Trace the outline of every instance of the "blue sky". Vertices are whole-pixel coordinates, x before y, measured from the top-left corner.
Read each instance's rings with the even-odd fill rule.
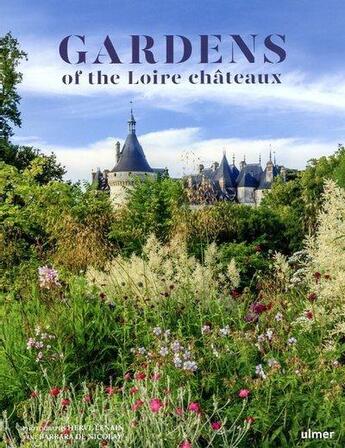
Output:
[[[0,3],[0,33],[12,31],[29,55],[29,61],[20,66],[25,78],[21,87],[23,127],[16,131],[16,142],[32,143],[46,151],[55,151],[68,170],[71,178],[88,178],[91,168],[111,168],[114,160],[114,141],[126,138],[129,103],[133,99],[139,136],[152,166],[168,166],[172,174],[180,175],[201,161],[207,163],[220,158],[224,148],[230,156],[234,151],[238,161],[246,152],[248,161],[256,161],[260,151],[265,161],[270,146],[276,151],[278,161],[288,166],[302,168],[310,157],[333,153],[338,143],[344,142],[345,120],[345,37],[345,2],[341,0],[251,0],[175,1],[105,0],[91,1],[71,0],[67,2],[14,0]],[[230,33],[267,35],[273,33],[286,34],[287,61],[272,68],[282,74],[283,86],[218,86],[198,88],[185,84],[175,87],[137,88],[124,85],[113,87],[81,86],[67,87],[62,85],[61,74],[74,72],[76,68],[61,62],[58,53],[58,45],[63,37],[70,34],[86,34],[90,53],[99,49],[103,39],[108,33],[126,54],[129,34],[149,34],[158,38],[165,34],[183,34],[194,41],[199,34],[226,34]],[[225,63],[220,67],[223,71],[240,72],[272,70],[259,63],[251,66],[242,63],[231,65]],[[202,68],[192,61],[179,68],[187,74]],[[105,64],[101,68],[110,73],[118,71],[116,67]],[[142,65],[141,72],[150,71],[155,67]],[[120,69],[124,72],[134,67],[124,64]],[[95,70],[91,65],[81,67],[85,71]],[[160,71],[170,72],[168,67],[157,66]]]

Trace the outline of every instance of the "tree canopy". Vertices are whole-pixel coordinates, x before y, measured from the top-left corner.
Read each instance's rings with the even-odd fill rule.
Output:
[[[7,33],[6,35],[0,38],[0,122],[0,138],[7,140],[14,134],[12,126],[20,126],[21,124],[20,110],[19,109],[20,97],[17,91],[17,86],[22,80],[22,75],[17,69],[17,68],[21,61],[27,57],[26,53],[21,50],[19,43],[12,35],[11,33]]]

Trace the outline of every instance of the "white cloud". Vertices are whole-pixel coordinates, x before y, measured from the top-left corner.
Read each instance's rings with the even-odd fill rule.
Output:
[[[229,160],[235,153],[237,165],[245,153],[248,163],[258,161],[259,154],[262,153],[262,163],[266,163],[270,147],[276,152],[277,162],[291,168],[303,169],[309,159],[331,154],[337,149],[337,141],[324,141],[296,138],[272,139],[234,139],[230,138],[212,139],[203,139],[200,128],[183,128],[181,129],[169,129],[162,131],[145,134],[139,137],[147,158],[152,167],[168,167],[171,176],[179,177],[186,173],[193,172],[199,163],[203,163],[207,166],[213,162],[221,159],[223,151],[226,150]],[[99,167],[103,169],[111,169],[115,163],[115,143],[118,139],[122,144],[124,140],[110,137],[82,147],[74,147],[50,145],[44,142],[33,141],[46,153],[55,152],[59,161],[66,166],[67,172],[66,178],[74,180],[90,180],[91,172]],[[21,144],[31,144],[32,140],[21,137]]]

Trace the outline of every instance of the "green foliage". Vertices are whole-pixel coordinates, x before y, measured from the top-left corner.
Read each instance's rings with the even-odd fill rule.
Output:
[[[185,197],[183,187],[181,182],[169,178],[164,176],[158,176],[157,180],[148,177],[146,180],[136,179],[134,187],[128,190],[128,201],[125,208],[118,212],[109,237],[127,254],[140,251],[148,235],[152,233],[156,235],[160,241],[167,241],[169,238],[174,225],[174,217],[177,210],[185,206]]]
[[[296,239],[290,239],[290,234],[294,232],[290,228],[290,223],[285,221],[284,217],[272,208],[266,207],[249,207],[245,205],[240,205],[227,202],[221,202],[211,207],[207,207],[192,211],[186,212],[180,217],[179,224],[176,228],[176,232],[184,233],[188,242],[188,246],[193,253],[200,256],[200,251],[213,240],[218,244],[235,243],[259,244],[264,251],[273,250],[289,253],[299,248],[302,240],[302,234],[296,236]]]
[[[22,81],[22,74],[17,71],[17,67],[22,59],[26,59],[26,53],[21,50],[18,41],[9,32],[6,35],[0,38],[0,139],[8,140],[9,137],[13,135],[12,125],[19,126],[21,125],[20,113],[18,107],[20,101],[20,97],[17,92],[17,85]]]
[[[20,172],[13,166],[0,162],[0,195],[2,199],[0,205],[0,277],[3,288],[8,284],[14,292],[13,280],[21,281],[21,277],[17,275],[20,271],[23,264],[30,264],[30,259],[35,267],[39,259],[44,264],[50,261],[63,265],[73,270],[85,269],[90,262],[96,264],[107,259],[109,246],[106,237],[109,230],[112,211],[109,199],[105,193],[97,192],[88,187],[85,192],[79,185],[72,185],[59,181],[51,181],[42,185],[38,180],[46,168],[46,159],[38,157],[31,162],[29,167]]]
[[[314,233],[316,224],[316,217],[322,203],[322,196],[325,180],[330,179],[336,180],[339,186],[345,187],[345,148],[341,144],[335,154],[328,157],[324,156],[318,159],[314,159],[310,160],[305,170],[300,172],[296,178],[287,182],[283,182],[280,180],[275,181],[272,189],[265,197],[263,201],[263,205],[277,211],[280,216],[284,219],[290,229],[290,237],[296,241],[301,239],[305,233]]]
[[[250,286],[255,278],[255,276],[262,276],[268,273],[270,261],[267,257],[267,253],[263,253],[263,247],[259,244],[249,244],[242,242],[244,243],[227,243],[220,245],[219,250],[220,260],[224,266],[227,266],[229,262],[233,259],[235,260],[237,269],[239,270],[241,280],[240,287]]]
[[[62,180],[63,175],[66,173],[65,169],[57,162],[55,154],[52,154],[48,156],[41,153],[38,149],[28,146],[22,146],[14,145],[0,138],[0,160],[7,164],[15,166],[21,173],[27,168],[29,168],[31,164],[35,159],[39,159],[41,163],[42,171],[36,174],[35,180],[40,184],[45,184],[54,180]]]

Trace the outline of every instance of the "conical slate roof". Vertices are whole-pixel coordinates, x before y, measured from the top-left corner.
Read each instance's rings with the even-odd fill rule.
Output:
[[[223,179],[225,187],[234,187],[235,185],[231,169],[229,165],[225,154],[224,154],[221,162],[214,175],[213,181],[219,181]]]
[[[230,167],[231,177],[234,185],[236,185],[236,181],[238,177],[239,173],[239,171],[237,167],[236,168],[235,164],[233,164],[228,167]]]
[[[263,170],[260,164],[246,164],[242,169],[237,179],[237,186],[240,187],[252,187],[256,188],[258,187]]]
[[[129,133],[127,137],[121,152],[120,157],[118,162],[112,170],[112,172],[153,172],[153,170],[150,166],[147,161],[143,150],[137,138],[135,131],[135,125],[136,123],[132,111],[129,122]]]

